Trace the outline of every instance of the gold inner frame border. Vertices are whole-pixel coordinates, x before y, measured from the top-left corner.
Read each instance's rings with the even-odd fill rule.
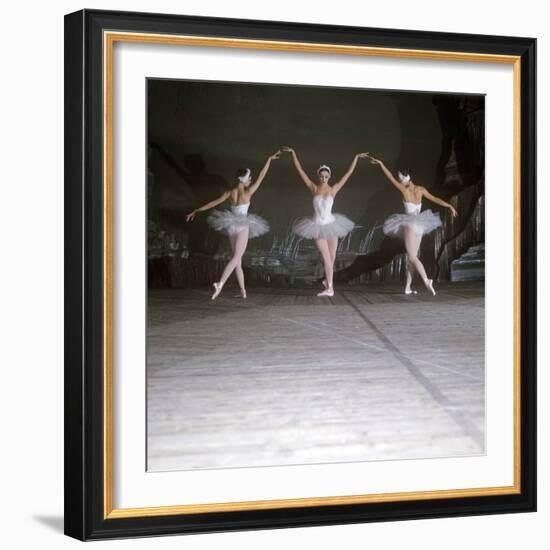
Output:
[[[520,418],[521,344],[520,320],[521,314],[521,247],[521,60],[519,56],[460,52],[405,49],[277,41],[144,33],[103,31],[103,85],[104,161],[103,170],[104,270],[103,275],[104,287],[103,314],[104,328],[104,358],[103,362],[104,416],[104,519],[148,517],[204,513],[343,505],[519,494],[521,490]],[[514,128],[514,344],[514,484],[510,486],[474,488],[395,493],[298,498],[148,507],[113,509],[112,422],[113,399],[112,378],[113,371],[112,350],[112,213],[113,158],[112,143],[113,121],[113,47],[116,42],[123,42],[248,49],[310,53],[348,55],[506,64],[513,64]]]

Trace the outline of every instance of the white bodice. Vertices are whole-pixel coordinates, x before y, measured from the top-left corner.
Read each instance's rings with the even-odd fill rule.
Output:
[[[243,215],[247,215],[248,210],[250,205],[250,202],[247,203],[239,205],[233,205],[231,206],[231,210],[234,214]]]
[[[410,202],[404,201],[403,202],[405,208],[405,212],[408,214],[412,214],[416,215],[420,213],[421,209],[421,203],[418,204]]]
[[[314,218],[314,222],[323,225],[333,223],[335,219],[331,212],[334,201],[332,195],[323,196],[319,195],[315,195],[313,198]]]

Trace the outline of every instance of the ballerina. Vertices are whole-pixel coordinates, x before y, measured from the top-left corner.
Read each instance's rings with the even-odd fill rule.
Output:
[[[438,213],[434,213],[430,210],[421,211],[423,197],[441,206],[448,208],[451,212],[453,217],[457,217],[457,211],[452,205],[430,194],[425,187],[415,185],[412,181],[409,171],[405,170],[398,171],[398,180],[394,177],[381,160],[369,156],[371,164],[379,165],[387,178],[403,195],[405,214],[394,214],[384,221],[383,232],[387,235],[403,238],[408,259],[406,274],[406,282],[404,292],[407,295],[418,293],[411,288],[414,271],[418,272],[428,290],[434,295],[433,280],[428,278],[424,266],[418,257],[418,253],[423,234],[427,234],[443,224]]]
[[[310,218],[303,218],[296,221],[293,226],[293,232],[303,238],[314,240],[321,256],[324,266],[325,278],[323,282],[324,290],[316,296],[334,296],[333,283],[333,276],[338,240],[348,234],[356,225],[344,215],[331,212],[336,195],[346,183],[355,169],[359,158],[367,157],[369,153],[362,153],[356,154],[349,168],[339,181],[332,186],[328,183],[331,176],[331,168],[322,164],[317,171],[319,182],[315,183],[309,178],[303,169],[294,150],[290,147],[284,146],[280,150],[291,153],[294,164],[301,178],[313,195],[314,216]]]
[[[220,280],[213,283],[214,289],[211,299],[217,298],[230,274],[235,271],[240,290],[240,297],[247,298],[242,265],[242,258],[246,249],[249,238],[254,238],[266,233],[269,229],[268,223],[262,218],[254,214],[248,214],[251,199],[263,181],[268,171],[272,161],[279,158],[280,150],[269,156],[256,181],[252,183],[251,172],[249,168],[238,170],[237,175],[238,183],[231,189],[225,192],[221,196],[194,210],[185,217],[187,222],[193,220],[197,212],[208,210],[220,204],[229,199],[231,205],[230,210],[216,210],[207,217],[208,224],[216,230],[228,235],[233,255],[225,267]]]

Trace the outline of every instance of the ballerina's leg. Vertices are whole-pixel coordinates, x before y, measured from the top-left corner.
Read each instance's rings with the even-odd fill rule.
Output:
[[[338,244],[338,239],[336,238],[334,239],[327,239],[327,242],[331,261],[332,269],[333,274],[334,272],[334,268],[337,250]],[[323,281],[323,286],[328,289],[328,284],[326,278]]]
[[[236,235],[236,234],[231,234],[228,236],[231,248],[232,253],[233,257],[235,253]]]
[[[222,287],[231,274],[236,268],[241,266],[242,258],[247,246],[249,232],[249,228],[244,228],[237,233],[236,235],[230,236],[231,245],[233,252],[233,256],[229,262],[226,265],[219,282],[214,284],[216,291],[213,298],[217,296]],[[237,277],[242,290],[244,290],[244,275],[241,268],[242,281],[240,280],[238,274]],[[231,243],[231,237],[235,238]]]
[[[415,267],[413,263],[410,262],[408,258],[407,257],[406,278],[405,293],[409,294],[410,293],[412,292],[411,287],[412,282],[415,271]]]
[[[329,239],[327,240],[329,251],[331,258],[331,262],[334,273],[334,268],[337,250],[338,244],[338,240],[339,239],[335,238],[333,239]]]
[[[245,286],[244,273],[242,267],[242,258],[246,249],[249,235],[249,231],[247,228],[245,237],[244,232],[240,232],[235,240],[235,246],[234,253],[237,253],[237,250],[242,246],[242,242],[237,246],[237,241],[240,237],[244,242],[244,247],[242,251],[239,256],[239,261],[235,268],[235,273],[239,286],[241,292],[241,296],[246,297],[246,291]]]
[[[242,267],[242,255],[241,260],[235,268],[235,273],[239,286],[241,292],[241,296],[246,297],[246,291],[244,281],[244,273]],[[235,256],[237,235],[235,234],[229,236],[229,238],[233,255]]]
[[[433,289],[432,282],[427,276],[424,266],[418,257],[418,252],[422,238],[422,235],[417,234],[411,227],[405,226],[404,229],[404,242],[407,253],[409,263],[411,267],[411,271],[416,270],[422,279],[426,287],[431,290],[434,295],[435,293]]]
[[[332,260],[327,240],[325,239],[316,239],[315,242],[320,254],[323,261],[324,268],[325,274],[325,279],[327,283],[327,289],[332,291],[333,279],[333,275]]]
[[[327,239],[327,242],[331,260],[332,266],[334,266],[336,255],[338,243],[338,239],[336,238],[332,238],[334,239]]]

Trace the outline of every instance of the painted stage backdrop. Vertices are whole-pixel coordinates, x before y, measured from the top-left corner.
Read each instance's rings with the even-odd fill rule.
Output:
[[[409,167],[414,184],[423,185],[434,195],[454,205],[459,215],[453,219],[447,209],[425,201],[423,207],[440,213],[444,225],[422,239],[420,258],[435,281],[484,280],[484,96],[342,88],[148,79],[148,187],[148,288],[180,288],[210,285],[218,279],[230,254],[229,240],[206,224],[209,212],[201,212],[188,224],[184,217],[194,209],[219,196],[235,181],[238,168],[250,168],[255,179],[269,155],[285,144],[294,148],[310,178],[316,181],[316,170],[322,163],[331,166],[333,182],[345,173],[356,153],[367,151],[383,161],[395,175],[399,166]],[[290,230],[295,219],[312,215],[311,195],[301,180],[288,153],[273,162],[249,209],[269,222],[270,232],[249,241],[243,261],[247,285],[310,286],[322,279],[322,265],[313,241],[301,239]],[[344,214],[358,226],[339,242],[334,283],[394,282],[404,280],[407,261],[402,240],[386,236],[381,229],[385,218],[403,209],[401,196],[377,167],[364,159],[335,199],[334,211]],[[235,284],[232,276],[227,284]]]

